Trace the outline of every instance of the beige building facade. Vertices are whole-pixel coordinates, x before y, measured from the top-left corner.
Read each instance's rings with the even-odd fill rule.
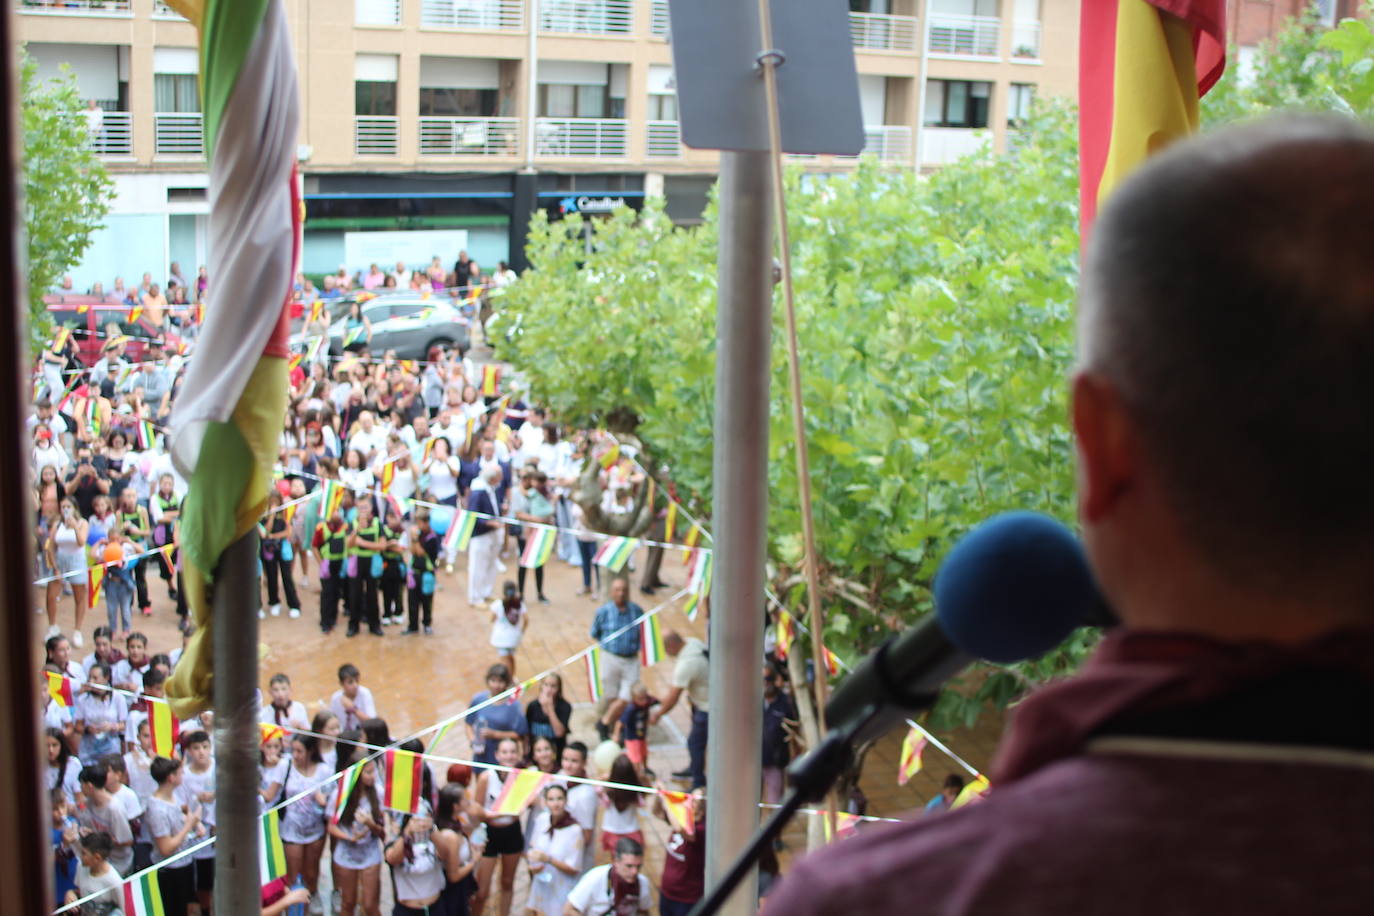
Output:
[[[667,0],[286,0],[301,77],[303,120],[298,150],[307,201],[306,270],[333,271],[348,255],[389,249],[355,244],[350,234],[388,231],[403,248],[406,233],[416,234],[415,261],[429,261],[428,245],[465,238],[470,254],[489,265],[499,258],[519,265],[528,212],[537,207],[556,215],[662,193],[675,220],[697,220],[717,167],[717,154],[680,145]],[[894,168],[934,168],[989,142],[999,147],[1035,95],[1073,95],[1077,70],[1078,0],[851,0],[848,41],[855,49],[867,154]],[[17,32],[44,74],[69,64],[84,95],[104,111],[93,139],[120,186],[113,222],[161,238],[161,261],[204,262],[205,182],[194,29],[158,0],[17,0]],[[98,239],[84,283],[109,279],[117,255],[129,257],[126,231],[117,232],[126,247],[109,252]],[[852,158],[795,157],[807,169],[826,172],[851,168]],[[158,243],[141,240],[134,254],[157,273]]]

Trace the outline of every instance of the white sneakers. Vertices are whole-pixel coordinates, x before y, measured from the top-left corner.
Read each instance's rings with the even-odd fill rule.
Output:
[[[73,631],[71,638],[72,645],[76,648],[81,648],[85,642],[81,631],[78,629]]]
[[[52,624],[45,633],[44,641],[62,633],[61,627],[56,624]]]
[[[282,607],[280,603],[270,605],[270,612],[271,616],[275,617],[280,616]]]
[[[301,616],[301,612],[299,608],[293,608],[295,607],[289,609],[288,616],[292,619],[296,619]]]

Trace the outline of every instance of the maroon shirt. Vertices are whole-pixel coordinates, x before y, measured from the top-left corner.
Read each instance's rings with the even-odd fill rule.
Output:
[[[1374,719],[1367,714],[1373,697],[1374,634],[1345,634],[1298,649],[1214,644],[1195,639],[1135,634],[1110,635],[1081,676],[1043,690],[1017,709],[987,801],[914,822],[874,828],[799,861],[766,902],[769,914],[1024,914],[1142,916],[1279,916],[1374,913]]]
[[[695,903],[703,896],[704,880],[705,820],[695,824],[695,834],[687,838],[679,829],[673,832],[665,849],[665,861],[661,882],[661,893],[672,901],[683,903]]]

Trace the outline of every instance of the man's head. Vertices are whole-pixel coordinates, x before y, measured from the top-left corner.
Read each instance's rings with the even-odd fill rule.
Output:
[[[586,762],[588,751],[586,745],[578,741],[571,741],[564,747],[561,757],[561,769],[564,774],[576,777],[584,777],[586,773]]]
[[[1374,135],[1342,119],[1288,116],[1180,143],[1147,163],[1115,192],[1098,219],[1086,257],[1079,333],[1082,367],[1074,382],[1074,423],[1078,446],[1080,511],[1093,570],[1128,625],[1198,631],[1233,637],[1300,639],[1358,619],[1369,584],[1370,517],[1374,504],[1368,469],[1374,457],[1374,429],[1366,420],[1374,379],[1374,271],[1352,254],[1374,246]]]
[[[109,773],[108,767],[104,763],[95,762],[86,765],[81,770],[78,777],[81,790],[86,799],[97,804],[103,804],[107,794],[106,786],[108,781]]]
[[[618,577],[611,582],[609,593],[611,601],[616,605],[620,607],[624,607],[628,601],[629,588],[628,581],[622,577]]]
[[[662,639],[665,652],[670,656],[677,656],[685,645],[683,637],[675,630],[670,629],[664,632]]]
[[[640,843],[629,837],[622,837],[616,842],[612,869],[617,879],[625,883],[637,881],[642,864],[643,848]]]

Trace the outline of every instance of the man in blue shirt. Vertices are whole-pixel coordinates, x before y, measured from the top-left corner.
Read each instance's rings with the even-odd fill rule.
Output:
[[[629,589],[628,580],[618,576],[610,585],[610,601],[597,609],[590,633],[602,650],[600,664],[603,695],[609,702],[603,715],[597,723],[598,736],[604,741],[608,739],[613,723],[617,721],[630,699],[632,687],[639,679],[640,627],[632,626],[643,614],[643,609],[628,599]]]

